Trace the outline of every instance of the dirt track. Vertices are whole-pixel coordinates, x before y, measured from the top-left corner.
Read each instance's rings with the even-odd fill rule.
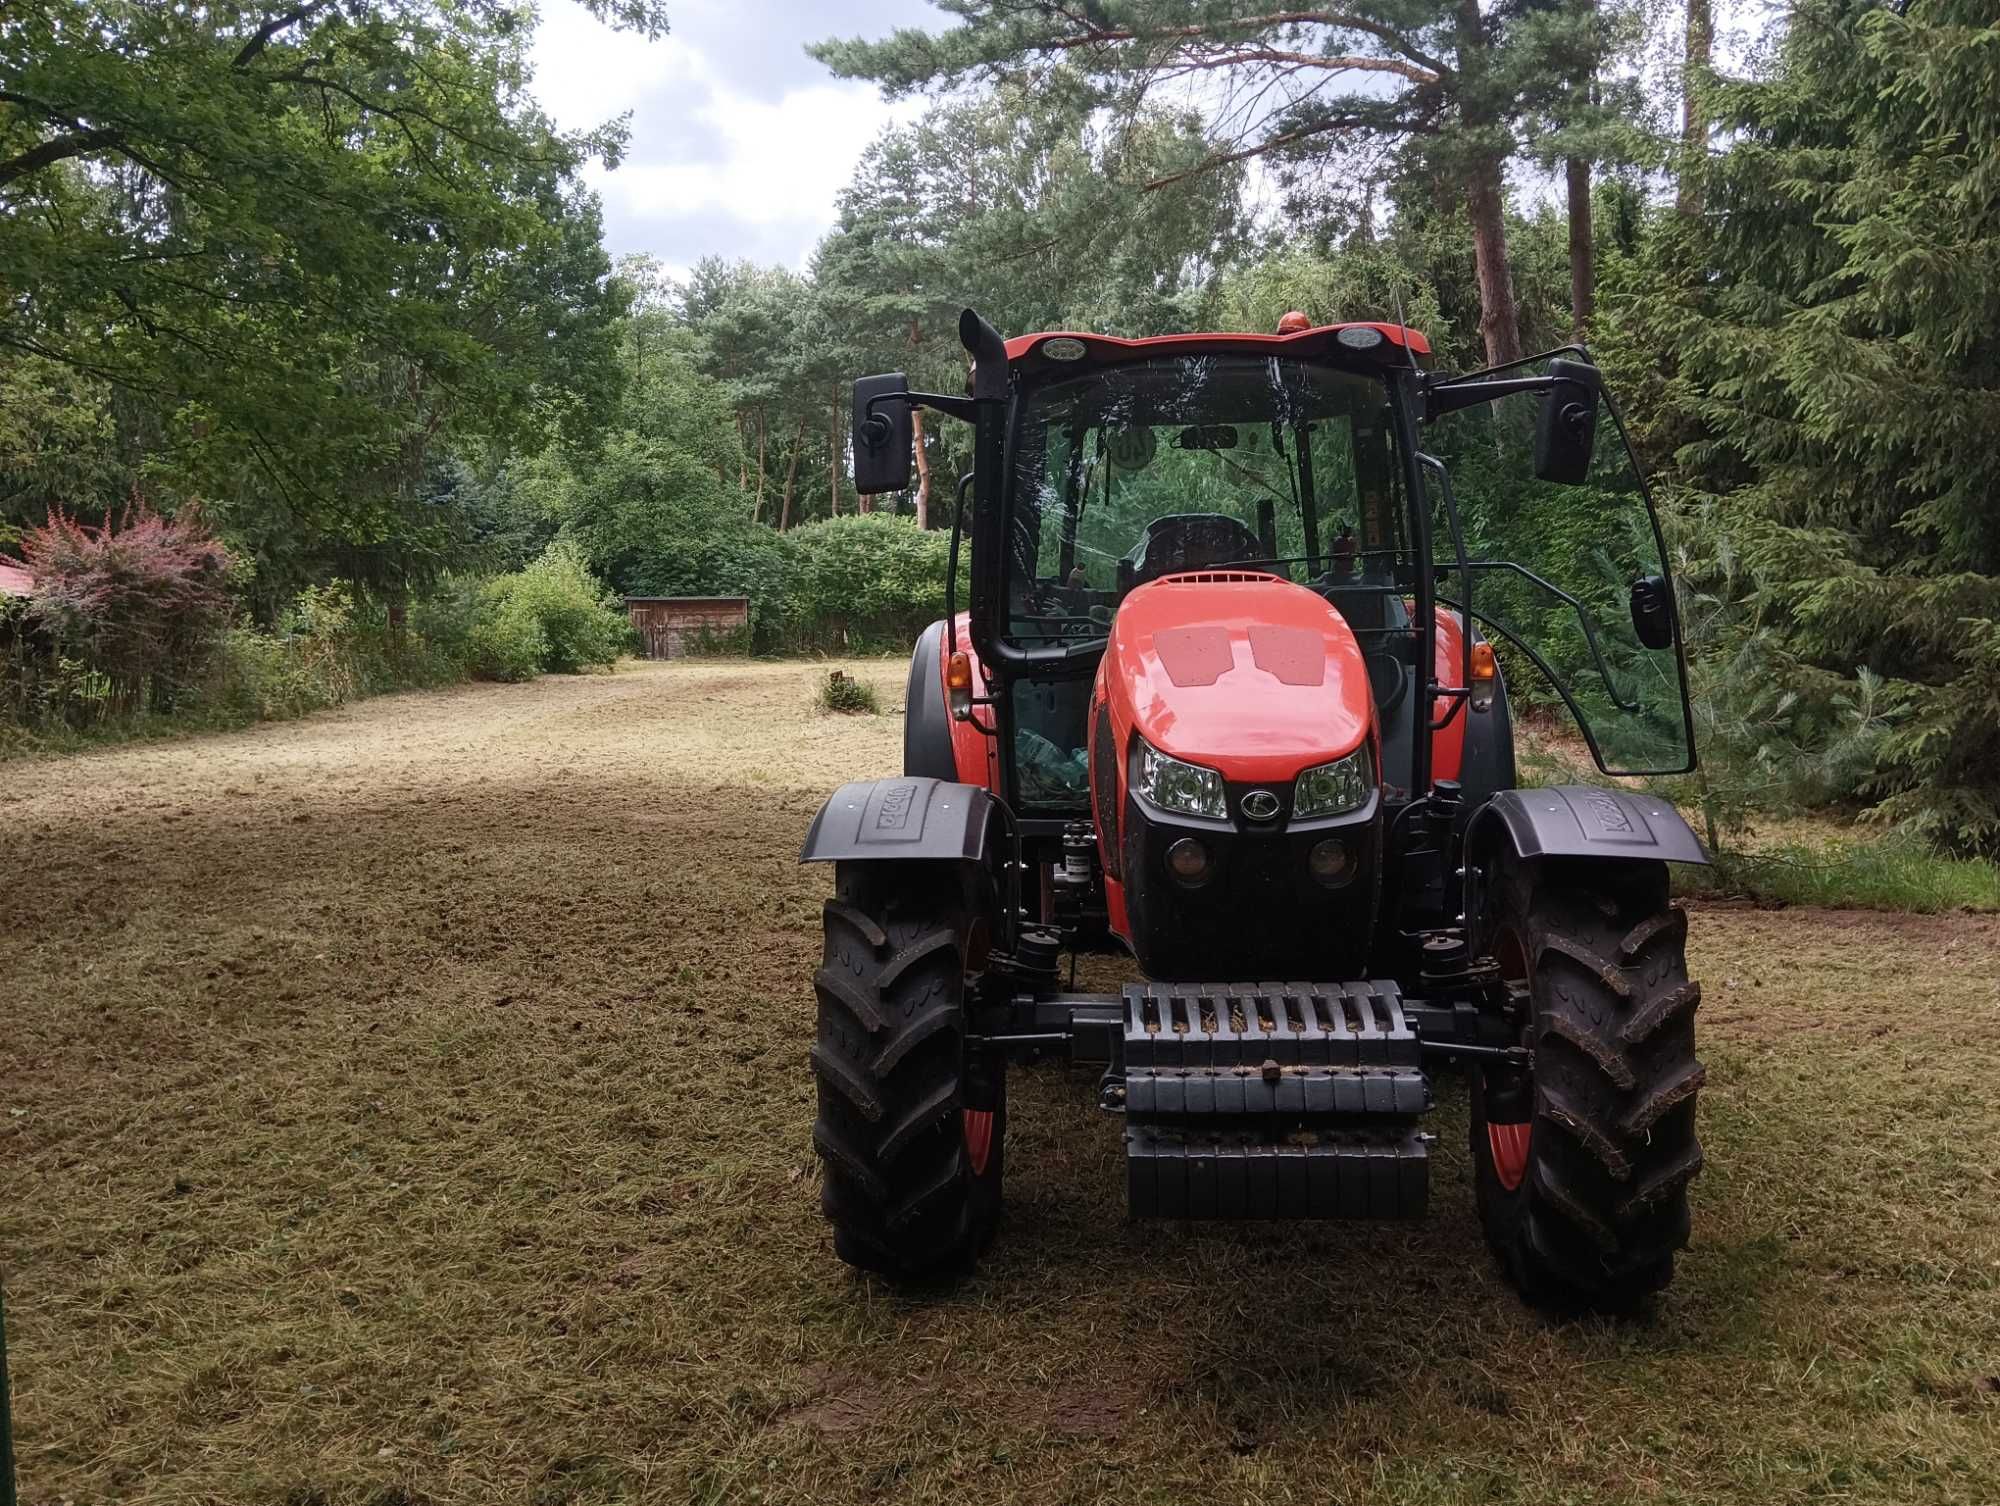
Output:
[[[1003,1241],[976,1282],[923,1300],[893,1298],[836,1266],[819,1229],[803,1056],[824,875],[793,862],[806,821],[833,783],[895,768],[900,720],[815,716],[810,665],[701,664],[383,699],[300,723],[0,769],[0,1227],[26,1501],[441,1502],[773,1499],[1623,1501],[2000,1500],[2000,1095],[1991,1066],[2000,999],[2000,923],[1705,908],[1693,925],[1709,1089],[1695,1241],[1680,1283],[1646,1324],[1549,1327],[1519,1310],[1488,1268],[1464,1189],[1462,1089],[1446,1083],[1434,1219],[1420,1228],[1199,1232],[1122,1223],[1116,1137],[1079,1076],[1020,1078]],[[901,665],[857,666],[898,706]]]

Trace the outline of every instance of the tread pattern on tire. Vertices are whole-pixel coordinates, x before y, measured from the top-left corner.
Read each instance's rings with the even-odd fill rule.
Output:
[[[837,896],[826,903],[824,959],[814,979],[818,1003],[816,1039],[809,1056],[817,1079],[817,1115],[812,1136],[823,1163],[822,1205],[843,1261],[895,1278],[914,1279],[936,1275],[969,1261],[990,1229],[989,1198],[981,1198],[965,1147],[960,1112],[965,1103],[962,995],[967,904],[958,877],[901,865],[840,864]]]
[[[1550,863],[1505,863],[1497,877],[1502,920],[1521,935],[1532,975],[1535,1125],[1527,1172],[1517,1193],[1508,1194],[1487,1171],[1479,1178],[1482,1217],[1489,1241],[1517,1286],[1531,1299],[1553,1305],[1620,1309],[1666,1286],[1689,1231],[1687,1186],[1703,1165],[1695,1125],[1695,1098],[1705,1075],[1695,1056],[1694,1021],[1701,990],[1686,977],[1686,916],[1669,902],[1662,865],[1635,865],[1623,872]],[[1483,1124],[1474,1116],[1475,1155],[1482,1154]]]

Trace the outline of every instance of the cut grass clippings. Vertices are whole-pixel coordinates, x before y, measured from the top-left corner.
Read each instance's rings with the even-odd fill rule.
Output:
[[[235,1506],[645,1502],[1394,1503],[1398,1506],[1891,1502],[1986,1506],[2000,1499],[2000,1106],[1991,1035],[2000,1011],[2000,919],[1695,905],[1689,933],[1707,1078],[1692,1241],[1674,1287],[1639,1321],[1551,1324],[1520,1306],[1494,1270],[1471,1210],[1463,1078],[1441,1078],[1432,1218],[1412,1227],[1128,1224],[1118,1124],[1095,1109],[1094,1073],[1045,1068],[1011,1076],[1008,1205],[998,1244],[968,1283],[901,1295],[839,1266],[819,1215],[807,1051],[826,872],[794,861],[806,824],[834,784],[897,769],[900,719],[816,716],[812,665],[672,662],[595,677],[392,697],[253,731],[42,762],[0,786],[0,1229],[24,1501]],[[1123,970],[1098,961],[1083,985],[1114,988]],[[893,695],[900,666],[855,665]]]

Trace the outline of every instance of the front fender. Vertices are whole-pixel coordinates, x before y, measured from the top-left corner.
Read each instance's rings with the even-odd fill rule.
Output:
[[[1684,818],[1665,800],[1629,791],[1595,786],[1561,786],[1499,792],[1475,814],[1468,831],[1468,850],[1477,853],[1485,842],[1504,838],[1520,858],[1577,857],[1707,864],[1710,860]]]
[[[799,858],[802,863],[869,859],[937,860],[983,862],[987,855],[998,808],[990,793],[980,787],[928,777],[903,777],[848,783],[839,789],[824,803],[809,830]]]
[[[912,657],[905,695],[904,770],[906,774],[955,779],[958,772],[950,715],[942,683],[941,667],[945,656],[946,622],[942,619],[931,624],[919,638]]]

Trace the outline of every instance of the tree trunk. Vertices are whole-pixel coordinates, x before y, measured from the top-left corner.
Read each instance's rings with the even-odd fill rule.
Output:
[[[832,386],[832,402],[829,435],[829,477],[831,504],[830,516],[838,517],[841,492],[840,479],[842,456],[840,441],[840,384],[836,381]]]
[[[748,489],[747,448],[745,441],[745,426],[742,414],[738,412],[735,418],[739,439],[739,493]]]
[[[752,515],[752,522],[759,520],[766,490],[766,469],[767,439],[765,411],[760,407],[758,411],[757,425],[758,443],[757,448],[758,460],[755,498]]]
[[[914,502],[917,527],[921,530],[929,528],[928,515],[931,469],[925,448],[923,423],[920,409],[912,408],[914,446],[914,458],[917,480]]]
[[[912,406],[913,452],[917,483],[914,499],[914,509],[917,527],[921,530],[927,529],[930,482],[930,464],[925,449],[925,439],[921,408]],[[909,340],[913,363],[921,345],[922,333],[920,321],[913,317],[910,323]]]
[[[1480,301],[1480,328],[1489,365],[1503,365],[1519,360],[1521,353],[1518,318],[1508,256],[1504,218],[1504,186],[1502,162],[1495,156],[1487,156],[1475,164],[1468,186],[1468,210],[1474,245],[1475,271]]]
[[[1711,0],[1687,0],[1683,86],[1682,152],[1676,206],[1681,215],[1699,216],[1703,210],[1709,121],[1702,95],[1709,77],[1713,34]]]
[[[787,531],[790,523],[794,489],[798,465],[803,446],[805,423],[802,418],[797,426],[788,464],[784,486],[779,531]]]
[[[1572,155],[1565,161],[1571,283],[1572,339],[1584,342],[1594,310],[1595,278],[1591,191],[1593,162],[1591,158]],[[1596,77],[1602,62],[1602,41],[1598,26],[1598,0],[1577,0],[1581,18],[1588,25],[1588,49],[1569,84],[1571,106],[1566,124],[1574,130],[1580,118],[1588,119],[1595,101]]]
[[[1566,161],[1573,339],[1583,342],[1594,310],[1594,253],[1591,194],[1591,164],[1585,159],[1571,157]]]
[[[1456,30],[1460,77],[1459,90],[1461,119],[1476,148],[1467,181],[1466,202],[1474,246],[1475,272],[1480,301],[1480,327],[1489,366],[1517,361],[1521,353],[1518,316],[1508,255],[1504,217],[1504,154],[1487,143],[1502,127],[1487,97],[1488,39],[1479,0],[1458,0]]]

